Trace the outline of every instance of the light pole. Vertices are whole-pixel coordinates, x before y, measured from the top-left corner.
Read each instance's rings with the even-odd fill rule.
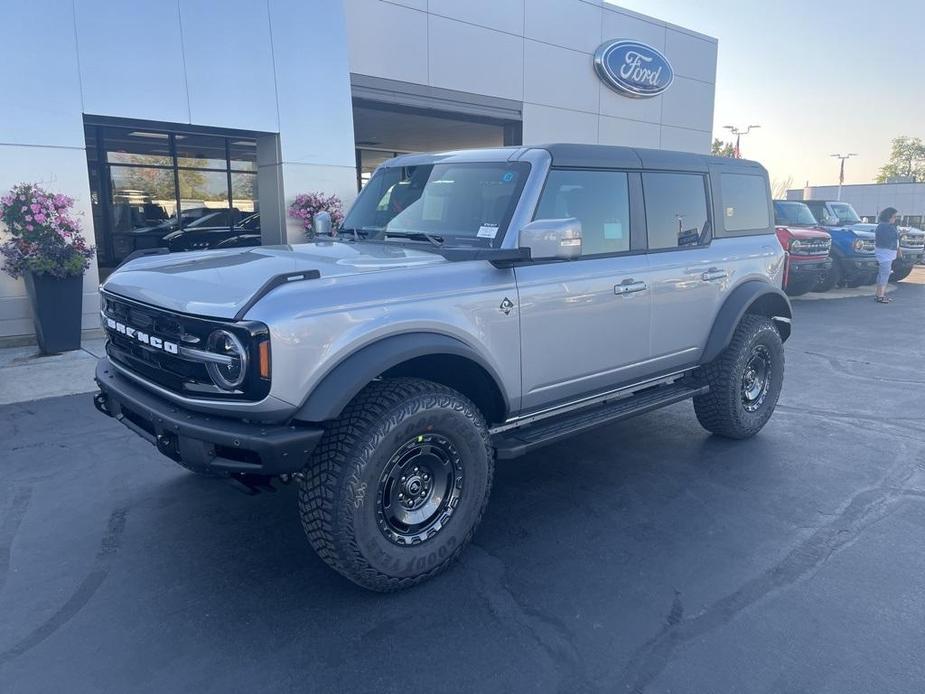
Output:
[[[842,187],[844,180],[845,161],[859,155],[856,153],[849,153],[845,155],[838,153],[830,155],[834,158],[840,159],[840,166],[839,181],[837,193],[837,200],[841,200]]]
[[[741,158],[740,140],[742,135],[747,135],[753,129],[761,128],[761,126],[757,124],[749,124],[744,130],[732,125],[722,126],[736,136],[735,153],[735,158]]]

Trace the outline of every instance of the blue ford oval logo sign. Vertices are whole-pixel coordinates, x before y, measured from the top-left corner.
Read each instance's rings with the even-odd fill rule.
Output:
[[[594,57],[595,68],[599,76],[608,86],[625,95],[638,98],[647,98],[663,93],[671,85],[674,75],[670,62],[661,52],[648,45],[633,40],[612,40],[601,45],[597,50]]]

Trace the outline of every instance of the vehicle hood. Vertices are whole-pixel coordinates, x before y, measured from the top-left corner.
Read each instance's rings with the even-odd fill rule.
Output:
[[[857,223],[859,224],[840,226],[825,226],[824,228],[828,233],[845,232],[849,232],[858,238],[865,239],[874,239],[875,235],[874,230],[876,229],[876,225],[864,223]]]
[[[103,286],[106,291],[172,311],[207,317],[231,319],[264,284],[277,275],[305,271],[317,270],[323,279],[377,272],[406,270],[426,265],[447,262],[441,255],[395,243],[320,241],[290,246],[271,246],[178,253],[137,258],[122,266],[107,279]]]
[[[830,239],[830,234],[822,229],[806,227],[784,225],[782,228],[786,230],[793,238],[802,240],[821,239]]]

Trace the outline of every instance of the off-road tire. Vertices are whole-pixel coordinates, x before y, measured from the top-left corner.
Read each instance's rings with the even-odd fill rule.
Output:
[[[375,381],[362,390],[325,433],[304,472],[299,487],[299,508],[302,525],[312,547],[329,566],[360,586],[383,593],[411,587],[438,574],[452,563],[471,539],[481,519],[489,497],[493,475],[494,453],[483,416],[470,400],[451,388],[411,377]],[[380,479],[404,443],[430,433],[446,437],[458,452],[463,472],[461,494],[454,510],[436,534],[414,544],[397,544],[381,527]]]
[[[819,292],[826,292],[838,286],[843,280],[843,274],[838,260],[833,257],[832,265],[822,276],[817,283],[814,291]]]
[[[784,352],[781,337],[772,320],[766,316],[746,314],[737,327],[730,344],[714,361],[700,368],[697,376],[702,383],[710,386],[709,393],[694,397],[694,408],[698,420],[705,429],[717,435],[734,439],[746,439],[758,433],[768,420],[773,412],[781,391],[784,371]],[[743,382],[747,365],[759,346],[770,356],[768,390],[756,411],[749,412],[743,402]]]
[[[913,264],[908,266],[902,266],[897,269],[893,269],[889,279],[890,282],[897,283],[903,280],[910,275],[914,268]]]

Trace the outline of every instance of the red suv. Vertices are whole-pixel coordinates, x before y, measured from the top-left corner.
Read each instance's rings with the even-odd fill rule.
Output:
[[[778,200],[774,203],[776,234],[786,254],[786,262],[783,288],[788,295],[797,296],[813,290],[832,265],[830,256],[831,244],[831,237],[829,233],[819,228],[814,216],[806,205],[798,201]]]

